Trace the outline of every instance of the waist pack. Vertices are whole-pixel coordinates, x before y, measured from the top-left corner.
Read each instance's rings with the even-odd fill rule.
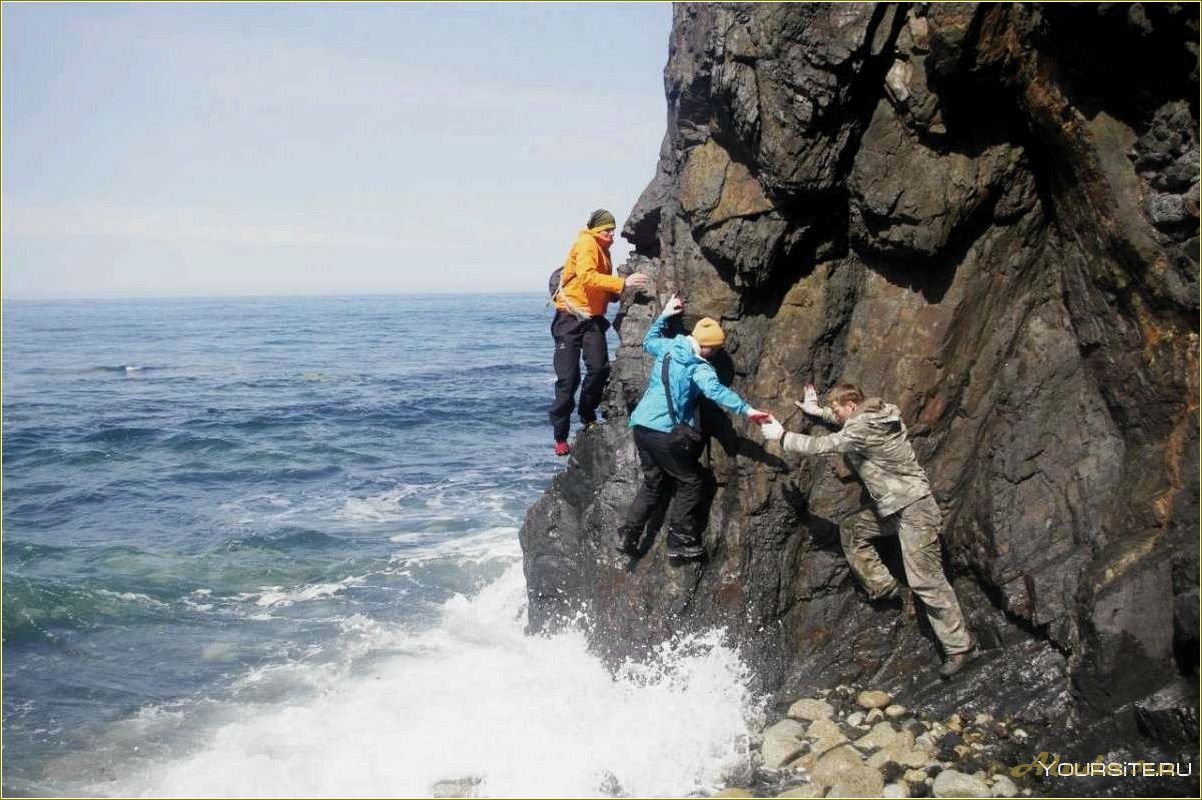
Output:
[[[679,421],[673,403],[669,383],[669,372],[671,356],[665,353],[662,367],[661,380],[664,389],[668,413],[672,423],[672,427],[669,436],[669,445],[674,451],[694,461],[700,456],[703,446],[703,436],[697,429],[690,425]]]

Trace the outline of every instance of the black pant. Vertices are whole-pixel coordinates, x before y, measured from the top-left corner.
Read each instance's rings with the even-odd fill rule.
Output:
[[[551,332],[555,342],[554,369],[557,377],[555,399],[548,413],[556,441],[567,441],[576,390],[581,384],[580,362],[582,353],[586,370],[580,394],[579,417],[584,424],[596,421],[596,411],[610,373],[606,333],[610,323],[602,315],[582,320],[569,313],[557,311],[551,325]]]
[[[633,435],[644,476],[643,481],[629,509],[620,534],[637,539],[661,503],[675,493],[668,533],[668,552],[670,556],[697,557],[703,554],[701,534],[706,522],[701,517],[705,489],[704,476],[697,458],[690,458],[671,447],[669,434],[635,425]]]

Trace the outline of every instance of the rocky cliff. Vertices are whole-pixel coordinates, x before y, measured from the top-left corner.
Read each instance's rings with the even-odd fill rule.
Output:
[[[656,296],[625,300],[605,425],[579,437],[571,464],[530,511],[522,535],[533,629],[584,611],[598,651],[625,657],[681,632],[724,626],[767,690],[795,694],[867,680],[917,708],[1006,716],[1036,726],[1072,726],[1042,743],[1063,755],[1196,756],[1199,607],[1199,295],[1198,6],[887,4],[687,5],[676,6],[665,78],[669,124],[655,175],[622,231],[637,249],[625,268],[654,275]],[[687,325],[702,314],[719,318],[728,332],[727,358],[717,366],[738,392],[800,431],[811,425],[792,404],[808,381],[823,389],[845,379],[900,405],[942,510],[945,563],[986,657],[969,674],[942,685],[937,648],[922,615],[868,604],[849,573],[838,541],[837,520],[860,505],[860,486],[841,481],[828,461],[802,460],[765,445],[746,422],[704,410],[714,488],[703,567],[672,568],[664,558],[662,534],[635,564],[613,551],[614,530],[640,479],[626,418],[644,387],[649,364],[639,346],[647,325],[673,290],[688,297]],[[1077,781],[1061,791],[1095,794],[1115,785]],[[895,541],[881,547],[901,576]]]

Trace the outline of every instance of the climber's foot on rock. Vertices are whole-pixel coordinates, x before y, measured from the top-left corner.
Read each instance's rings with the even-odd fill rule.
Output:
[[[974,645],[970,650],[949,656],[939,671],[940,678],[947,680],[959,673],[969,664],[977,659],[980,654],[979,648]]]

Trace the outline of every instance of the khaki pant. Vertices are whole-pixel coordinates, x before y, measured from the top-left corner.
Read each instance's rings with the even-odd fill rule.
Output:
[[[934,498],[930,495],[885,518],[879,518],[873,508],[867,508],[848,516],[840,524],[841,543],[852,570],[872,598],[878,598],[889,592],[897,583],[883,563],[871,540],[884,535],[898,535],[907,579],[911,588],[924,604],[933,630],[948,656],[970,650],[972,644],[958,600],[942,569],[939,533],[941,522],[940,512]]]

